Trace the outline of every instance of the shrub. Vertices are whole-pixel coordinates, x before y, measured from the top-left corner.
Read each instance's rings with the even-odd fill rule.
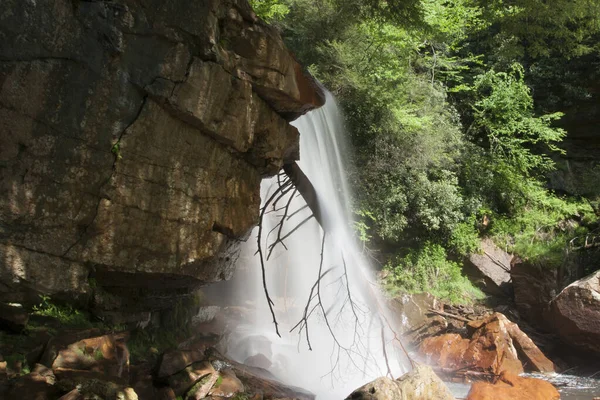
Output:
[[[427,292],[451,303],[471,303],[475,300],[483,298],[482,292],[473,286],[469,280],[464,276],[458,263],[448,260],[446,252],[442,246],[428,242],[420,249],[410,251],[406,256],[397,258],[389,262],[384,268],[389,272],[384,280],[385,286],[392,295],[403,292],[411,293]]]

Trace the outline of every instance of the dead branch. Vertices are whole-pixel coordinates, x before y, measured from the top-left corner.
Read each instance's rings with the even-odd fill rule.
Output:
[[[274,303],[271,298],[267,286],[266,277],[265,262],[261,244],[262,234],[263,221],[265,213],[268,207],[274,199],[284,191],[288,187],[292,185],[291,181],[287,181],[279,186],[267,201],[260,212],[259,223],[258,227],[259,229],[257,243],[258,247],[257,252],[258,253],[261,265],[262,277],[263,288],[273,320],[275,327],[277,335],[281,337],[280,332],[279,334],[278,324],[273,307]]]
[[[315,188],[298,165],[295,163],[285,164],[283,168],[284,171],[306,202],[312,213],[325,232],[329,230],[322,216],[318,197]]]
[[[428,312],[433,313],[438,315],[455,319],[463,322],[468,323],[472,322],[472,320],[446,312],[429,309]]]

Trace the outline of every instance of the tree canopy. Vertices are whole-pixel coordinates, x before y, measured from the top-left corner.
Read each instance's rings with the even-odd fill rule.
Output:
[[[562,250],[573,237],[596,228],[598,191],[583,198],[577,193],[555,194],[547,180],[565,151],[561,144],[570,131],[561,118],[573,103],[591,106],[600,75],[590,64],[600,66],[600,3],[593,0],[496,0],[492,1],[474,0],[252,0],[257,13],[279,27],[287,43],[307,68],[337,96],[344,110],[352,144],[354,165],[361,165],[350,173],[355,190],[356,226],[360,236],[388,272],[390,285],[412,291],[433,290],[429,284],[432,268],[445,271],[452,284],[439,292],[455,301],[468,301],[474,297],[453,261],[478,250],[479,237],[490,236],[508,250],[552,268],[562,264]],[[586,77],[596,77],[591,84]]]

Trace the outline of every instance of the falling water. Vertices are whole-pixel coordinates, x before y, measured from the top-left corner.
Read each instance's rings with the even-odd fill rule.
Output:
[[[267,287],[273,300],[281,338],[276,335],[272,317],[264,294],[260,263],[256,250],[256,230],[247,244],[238,266],[244,279],[237,279],[235,292],[245,294],[254,314],[241,319],[227,342],[227,354],[236,361],[262,365],[283,382],[312,391],[320,399],[341,399],[363,384],[380,376],[389,375],[396,377],[407,371],[409,365],[391,328],[393,323],[380,296],[375,277],[353,233],[349,202],[350,196],[343,159],[343,124],[334,98],[328,93],[326,105],[298,119],[294,124],[300,131],[300,167],[312,183],[318,195],[323,223],[327,230],[323,243],[324,231],[314,218],[300,224],[312,214],[303,198],[291,191],[274,206],[269,206],[263,222],[261,247],[266,258],[278,235],[280,221],[288,201],[293,193],[280,238],[300,226],[283,243],[276,246],[265,265]],[[261,194],[264,203],[279,186],[277,177],[263,182]],[[309,315],[306,325],[300,323],[305,312]]]

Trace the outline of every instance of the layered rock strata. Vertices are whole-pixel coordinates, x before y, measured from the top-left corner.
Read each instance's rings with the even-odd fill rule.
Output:
[[[99,311],[143,311],[167,307],[172,296],[186,296],[198,286],[231,277],[239,240],[244,240],[258,219],[260,178],[276,173],[284,163],[298,159],[298,132],[288,121],[324,103],[323,93],[288,52],[277,32],[256,18],[246,0],[132,0],[98,1],[60,0],[49,2],[6,0],[0,7],[0,125],[0,302],[34,302],[40,293],[93,304]]]

